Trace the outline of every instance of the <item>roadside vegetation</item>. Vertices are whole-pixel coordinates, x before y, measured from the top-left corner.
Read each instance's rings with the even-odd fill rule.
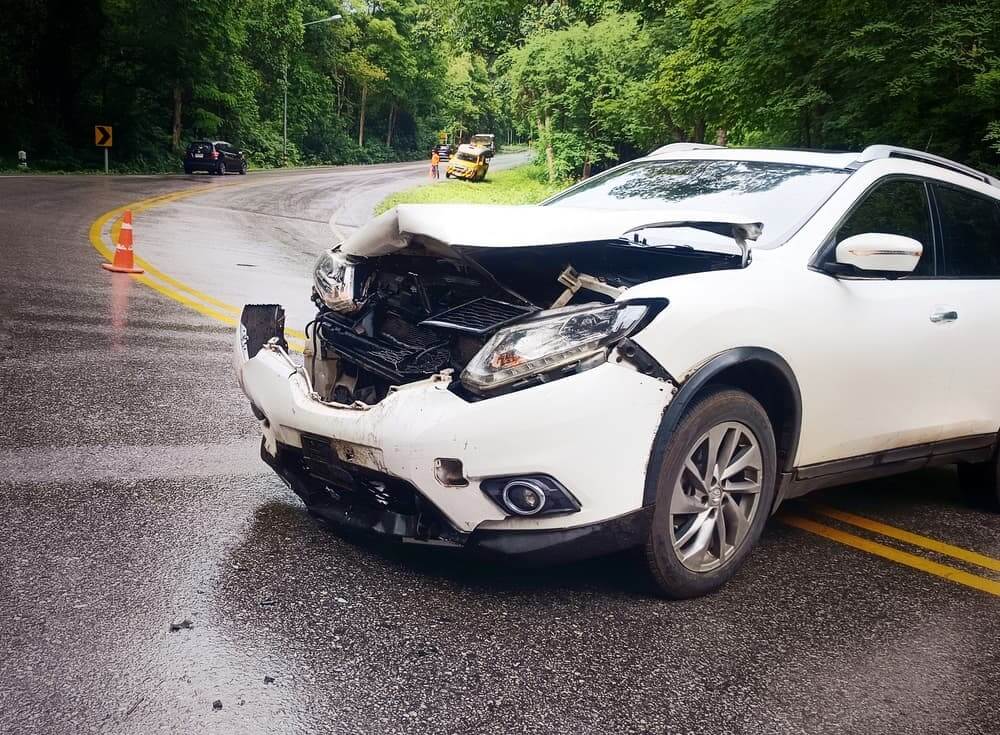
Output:
[[[26,150],[33,169],[100,169],[101,151],[93,146],[93,124],[114,125],[113,168],[125,172],[179,170],[179,151],[192,138],[225,139],[246,150],[254,165],[365,163],[425,157],[442,132],[453,142],[476,132],[493,132],[499,142],[533,139],[550,182],[579,177],[673,141],[849,149],[880,141],[924,149],[995,171],[1000,159],[1000,4],[993,0],[832,0],[714,0],[241,0],[9,0],[0,32],[0,167],[13,167],[17,149]],[[288,89],[288,147],[283,155],[283,98]],[[313,24],[336,14],[340,20]]]
[[[377,205],[375,213],[380,214],[399,204],[418,204],[463,203],[517,205],[538,203],[569,185],[570,181],[549,182],[544,166],[526,165],[489,174],[485,180],[480,182],[470,182],[452,179],[443,179],[392,195]]]

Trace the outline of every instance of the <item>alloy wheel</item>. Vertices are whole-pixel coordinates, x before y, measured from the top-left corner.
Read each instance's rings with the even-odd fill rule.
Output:
[[[746,539],[758,509],[763,477],[763,462],[759,443],[752,430],[743,423],[732,421],[718,424],[704,433],[692,446],[673,488],[670,503],[670,543],[680,562],[689,570],[700,573],[719,568],[731,559]]]

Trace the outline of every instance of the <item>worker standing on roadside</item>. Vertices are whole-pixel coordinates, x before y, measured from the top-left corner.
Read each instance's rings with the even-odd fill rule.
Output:
[[[430,176],[433,179],[440,179],[439,169],[440,157],[436,149],[432,149],[431,157]]]

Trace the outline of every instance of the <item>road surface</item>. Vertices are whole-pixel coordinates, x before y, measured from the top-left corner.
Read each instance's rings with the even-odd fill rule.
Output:
[[[650,596],[636,559],[628,554],[557,569],[514,570],[438,553],[346,541],[320,528],[258,458],[256,425],[235,383],[230,362],[232,311],[245,301],[287,299],[301,322],[314,255],[332,242],[331,216],[346,230],[367,218],[374,199],[423,179],[423,163],[226,177],[19,177],[0,179],[0,417],[0,733],[515,733],[996,733],[1000,716],[1000,518],[965,507],[950,470],[927,471],[825,493],[774,518],[746,568],[720,593],[705,599],[669,603]],[[98,264],[124,206],[134,208],[136,252],[160,275],[143,279],[108,274]]]

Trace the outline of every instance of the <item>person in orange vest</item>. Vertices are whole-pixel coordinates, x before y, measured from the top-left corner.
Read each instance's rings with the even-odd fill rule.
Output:
[[[430,178],[435,179],[440,179],[439,169],[440,157],[436,149],[432,149],[430,171]]]

